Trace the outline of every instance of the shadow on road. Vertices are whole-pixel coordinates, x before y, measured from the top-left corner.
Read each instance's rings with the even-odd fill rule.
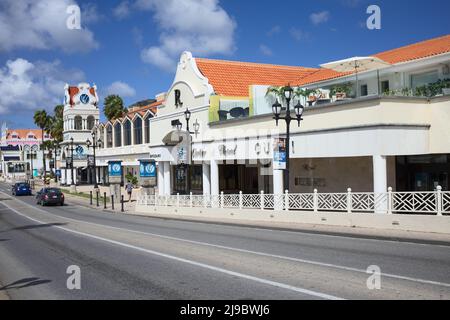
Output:
[[[30,278],[25,278],[14,282],[9,284],[2,287],[0,287],[0,291],[14,289],[18,289],[33,286],[49,283],[52,281],[50,280],[42,280],[36,277],[32,277]]]
[[[43,228],[55,226],[63,226],[68,224],[66,223],[46,223],[48,224],[44,224],[28,225],[22,226],[9,229],[0,231],[0,233],[16,230],[25,230]]]

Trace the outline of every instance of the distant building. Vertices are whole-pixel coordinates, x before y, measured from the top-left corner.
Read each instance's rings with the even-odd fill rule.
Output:
[[[3,123],[1,127],[0,152],[0,175],[11,177],[25,177],[30,176],[33,171],[34,177],[42,173],[43,166],[42,157],[42,153],[40,150],[40,145],[42,142],[42,131],[39,129],[8,129],[6,123]],[[49,171],[50,169],[50,159],[46,158],[46,166]],[[44,141],[52,139],[48,134],[44,134]],[[46,150],[46,156],[48,153]]]

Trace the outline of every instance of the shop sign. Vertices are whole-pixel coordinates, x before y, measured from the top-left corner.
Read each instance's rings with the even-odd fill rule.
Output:
[[[92,167],[91,168],[95,167],[94,156],[92,155],[88,155],[87,160],[88,167]]]
[[[121,162],[123,161],[109,161],[108,164],[108,171],[109,177],[121,177],[122,175],[122,167]]]
[[[140,177],[142,180],[141,182],[142,186],[146,186],[148,187],[155,186],[156,184],[156,165],[155,161],[145,159],[147,160],[139,160],[140,164]]]
[[[148,160],[140,160],[140,177],[147,178],[156,177],[156,165],[154,161]]]
[[[174,155],[177,161],[176,163],[177,165],[184,164],[191,164],[191,138],[189,134],[186,134],[183,138],[181,142],[174,147],[175,154]]]
[[[274,141],[273,148],[274,146],[273,153],[273,169],[283,170],[286,169],[286,161],[287,157],[286,150],[286,139],[284,138],[275,138]]]
[[[235,147],[230,147],[230,148],[225,145],[226,144],[222,144],[218,146],[219,151],[220,155],[224,156],[228,156],[232,155],[232,156],[236,155],[237,147],[238,147],[236,143],[234,146]]]

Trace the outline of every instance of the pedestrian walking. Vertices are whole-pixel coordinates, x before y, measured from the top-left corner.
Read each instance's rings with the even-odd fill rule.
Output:
[[[128,194],[128,202],[131,202],[132,191],[133,189],[133,185],[129,180],[125,187]]]

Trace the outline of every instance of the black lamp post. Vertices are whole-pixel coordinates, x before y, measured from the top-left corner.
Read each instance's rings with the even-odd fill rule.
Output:
[[[288,86],[284,88],[284,97],[286,100],[286,113],[284,117],[281,116],[282,105],[277,100],[275,104],[272,105],[272,109],[275,121],[277,126],[280,119],[285,120],[286,124],[286,168],[284,171],[284,190],[289,190],[289,169],[290,147],[290,124],[292,120],[297,120],[299,126],[302,119],[303,121],[302,115],[304,110],[304,106],[299,102],[294,107],[296,118],[292,117],[290,111],[290,103],[293,96],[293,91],[292,87]]]
[[[193,134],[198,132],[200,125],[197,120],[194,124],[194,128],[195,132],[191,132],[190,129],[189,122],[191,118],[191,113],[187,107],[184,113],[184,114],[184,115],[186,122],[186,130],[189,135]],[[187,189],[186,191],[189,195],[190,191],[190,185],[191,181],[190,172],[190,165],[186,163],[186,169]],[[177,130],[181,132],[182,127],[182,123],[178,122],[176,125]],[[180,103],[180,106],[182,106],[182,103]]]
[[[101,146],[101,141],[99,138],[97,141],[96,137],[96,133],[94,132],[92,132],[92,142],[88,139],[87,138],[86,144],[88,148],[88,150],[91,146],[93,149],[93,159],[94,179],[94,188],[97,189],[98,189],[97,177],[96,158],[96,148],[100,148]]]
[[[55,177],[55,182],[59,181],[58,180],[57,171],[57,150],[59,146],[59,144],[55,139],[54,142],[54,161]]]
[[[73,146],[73,142],[74,140],[72,136],[70,139],[70,143],[71,159],[71,186],[75,185],[74,180],[73,167],[74,169],[73,157],[73,153],[74,149]]]
[[[31,179],[34,179],[33,168],[33,157],[36,153],[37,154],[35,150],[34,151],[32,147],[31,146],[29,150],[30,160],[30,167],[31,175]]]

